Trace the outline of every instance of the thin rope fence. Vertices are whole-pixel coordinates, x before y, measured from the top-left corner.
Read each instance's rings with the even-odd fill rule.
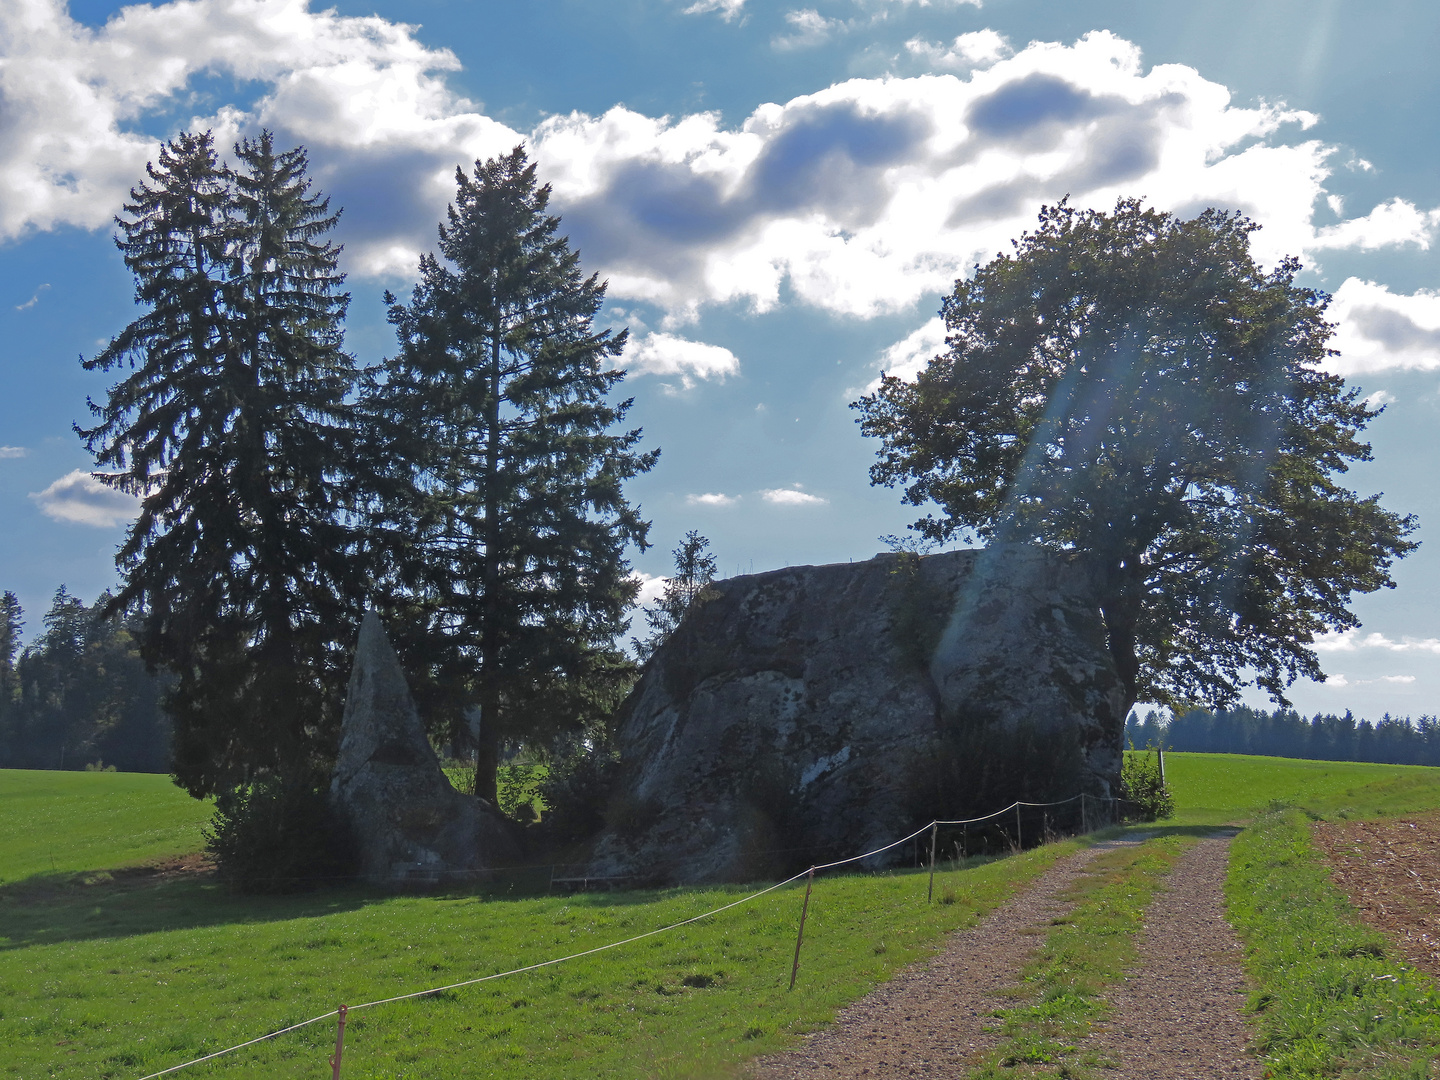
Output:
[[[550,967],[621,947],[699,922],[743,905],[805,878],[812,879],[816,872],[856,863],[892,850],[942,826],[974,824],[1000,817],[1022,806],[1035,808],[1064,805],[1085,798],[1115,804],[1124,800],[1082,794],[1063,800],[1045,803],[1015,801],[1002,810],[977,818],[947,821],[937,819],[892,842],[864,853],[816,865],[741,898],[686,919],[617,941],[574,953],[492,974],[334,1009],[229,1047],[144,1076],[139,1080],[153,1080],[267,1041],[328,1019],[387,1004],[420,998]],[[338,1045],[336,1058],[331,1060],[335,1076],[339,1076]],[[932,889],[934,868],[934,850],[932,842],[931,859]],[[796,965],[798,970],[799,942],[797,938]],[[795,973],[792,969],[791,985],[793,990]]]

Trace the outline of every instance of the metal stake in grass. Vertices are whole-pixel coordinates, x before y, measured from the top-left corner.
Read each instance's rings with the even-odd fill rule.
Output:
[[[798,973],[798,966],[805,923],[813,883],[814,867],[812,866],[808,872],[807,881],[807,886],[800,919],[789,990],[793,991]]]
[[[337,1035],[335,1052],[330,1061],[332,1068],[332,1080],[340,1080],[343,1049],[344,1032],[346,1023],[347,1006],[342,1004],[338,1009]]]
[[[932,822],[932,833],[930,845],[930,864],[929,885],[927,897],[927,903],[933,903],[933,888],[935,872],[936,844],[936,840],[938,829],[938,822]]]

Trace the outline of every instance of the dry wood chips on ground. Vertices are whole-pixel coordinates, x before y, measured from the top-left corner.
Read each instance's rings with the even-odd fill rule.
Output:
[[[1433,813],[1375,822],[1317,822],[1312,829],[1315,843],[1329,858],[1333,880],[1369,924],[1385,933],[1405,960],[1432,977],[1440,978],[1440,846],[1440,813]]]

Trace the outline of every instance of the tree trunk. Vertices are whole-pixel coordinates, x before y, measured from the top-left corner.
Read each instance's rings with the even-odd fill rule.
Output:
[[[1108,648],[1124,691],[1124,706],[1119,720],[1122,726],[1138,699],[1140,668],[1137,652],[1136,626],[1138,621],[1138,605],[1118,590],[1102,599],[1100,606],[1107,632]]]
[[[499,740],[491,736],[487,736],[483,727],[484,722],[482,713],[482,730],[476,741],[476,768],[475,795],[498,809],[498,792],[497,775],[499,760]]]
[[[504,324],[498,310],[491,332],[491,350],[486,409],[486,444],[484,474],[484,502],[482,582],[483,586],[480,652],[480,729],[477,740],[475,794],[498,808],[497,779],[499,744],[499,663],[500,637],[497,626],[499,610],[497,591],[499,572],[499,502],[497,488],[500,466],[500,442],[501,342]]]

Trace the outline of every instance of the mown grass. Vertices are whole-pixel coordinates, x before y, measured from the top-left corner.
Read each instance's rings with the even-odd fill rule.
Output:
[[[973,1080],[998,1080],[1049,1076],[1078,1077],[1097,1063],[1083,1044],[1094,1022],[1109,1009],[1101,996],[1136,960],[1137,937],[1147,908],[1180,855],[1195,839],[1184,831],[1169,831],[1166,835],[1099,855],[1065,898],[1076,904],[1069,914],[1054,920],[1035,958],[1025,968],[1016,994],[1019,1004],[1001,1012],[1001,1044],[972,1074]]]
[[[25,911],[0,958],[0,1077],[137,1077],[336,1007],[504,970],[600,945],[685,918],[745,894],[739,888],[500,900],[471,895],[383,898],[354,891],[285,898],[236,898],[208,884],[173,882],[52,887],[9,909]],[[821,877],[812,896],[798,986],[786,992],[802,892],[792,886],[707,921],[589,958],[452,992],[353,1014],[347,1033],[345,1077],[671,1077],[721,1075],[735,1062],[826,1022],[840,1008],[1010,896],[1076,844],[1072,841],[966,869],[941,870],[934,904],[927,904],[924,873]],[[277,1079],[319,1075],[334,1042],[333,1022],[325,1022],[187,1071],[186,1075]]]
[[[194,852],[202,848],[201,828],[213,811],[210,803],[192,799],[165,776],[149,774],[0,770],[0,885],[40,874],[64,874],[113,868],[153,859]]]
[[[1238,837],[1233,846],[1226,890],[1230,920],[1246,944],[1258,1046],[1269,1067],[1266,1075],[1287,1080],[1318,1080],[1337,1076],[1392,1080],[1429,1077],[1440,1052],[1440,994],[1433,983],[1396,960],[1380,932],[1365,926],[1343,895],[1333,886],[1322,858],[1310,844],[1309,817],[1293,808],[1266,813]],[[1371,811],[1416,799],[1430,789],[1403,783],[1382,785],[1379,791],[1339,793],[1367,801]]]
[[[1166,779],[1176,799],[1175,824],[1218,824],[1246,820],[1278,801],[1322,811],[1349,804],[1359,812],[1404,812],[1440,804],[1440,768],[1319,761],[1253,756],[1169,752],[1165,754]]]
[[[465,895],[389,898],[347,888],[293,897],[237,897],[204,880],[156,880],[134,875],[74,874],[196,850],[209,809],[152,775],[0,772],[0,966],[0,1077],[136,1077],[335,1007],[497,971],[598,945],[684,918],[744,894],[733,889],[525,898]],[[924,904],[925,878],[914,874],[822,878],[816,885],[798,988],[786,993],[801,893],[789,888],[702,924],[559,967],[355,1014],[347,1034],[346,1078],[594,1076],[661,1077],[728,1075],[737,1060],[780,1047],[939,944],[942,936],[1005,900],[1074,844],[1063,844],[989,864],[941,872],[935,905]],[[1287,796],[1328,813],[1363,816],[1440,805],[1440,770],[1170,753],[1166,764],[1184,822],[1248,819],[1274,798]],[[1057,927],[1027,982],[1038,997],[1006,1018],[1019,1061],[1049,1040],[1069,1046],[1068,1023],[1088,1023],[1098,1005],[1092,991],[1124,963],[1139,891],[1120,907],[1095,913],[1092,932]],[[180,1075],[282,1078],[321,1075],[334,1037],[328,1021]],[[1285,1012],[1277,1002],[1261,1014],[1268,1024]],[[1231,887],[1259,894],[1259,879]],[[1116,867],[1120,879],[1149,870]]]

